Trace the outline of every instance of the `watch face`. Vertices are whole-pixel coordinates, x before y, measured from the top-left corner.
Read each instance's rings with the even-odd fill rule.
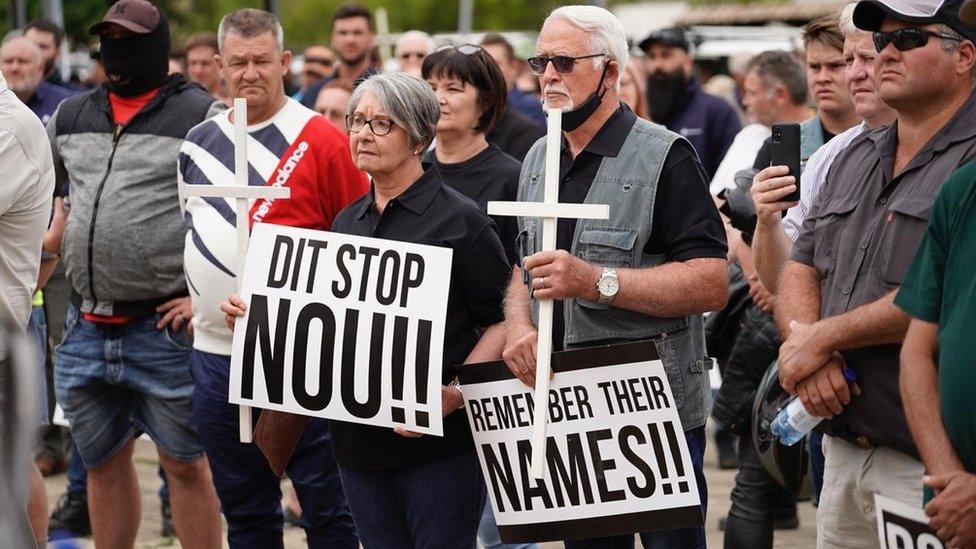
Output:
[[[606,296],[614,296],[618,292],[619,286],[617,277],[609,276],[604,276],[599,280],[598,289],[601,295]]]

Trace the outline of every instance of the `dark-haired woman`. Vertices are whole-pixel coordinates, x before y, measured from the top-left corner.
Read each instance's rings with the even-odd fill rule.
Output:
[[[438,100],[440,110],[435,147],[426,157],[438,170],[445,183],[474,201],[485,212],[489,201],[515,201],[521,164],[488,142],[485,137],[505,111],[507,92],[504,76],[492,57],[478,45],[462,45],[442,48],[426,57],[422,66],[422,75],[430,84]],[[516,221],[514,217],[497,216],[493,218],[510,264],[515,262]]]
[[[510,201],[516,199],[521,163],[486,140],[486,136],[506,110],[507,90],[503,74],[493,58],[479,46],[444,47],[424,59],[421,76],[430,83],[438,100],[440,111],[435,149],[426,155],[440,173],[445,183],[474,201],[485,213],[488,201]],[[490,505],[486,505],[478,533],[483,546],[489,549],[534,549],[536,544],[506,545],[501,543]],[[515,240],[518,231],[515,217],[494,216],[496,227],[510,265],[516,262]]]

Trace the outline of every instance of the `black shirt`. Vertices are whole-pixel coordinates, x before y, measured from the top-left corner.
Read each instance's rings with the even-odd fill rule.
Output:
[[[685,139],[676,140],[667,155],[658,185],[650,238],[643,252],[650,255],[664,254],[668,261],[685,261],[697,258],[727,258],[727,248],[724,226],[708,190],[708,178],[694,150]],[[574,160],[564,137],[560,161],[560,178],[559,201],[566,203],[583,203],[604,157],[613,157],[617,155],[637,120],[636,115],[628,108],[622,105],[609,119]],[[572,247],[576,224],[575,219],[559,219],[557,226],[557,248],[569,251]],[[565,325],[561,301],[554,306],[553,343],[554,350],[562,350]]]
[[[440,173],[445,183],[478,204],[482,212],[486,212],[488,201],[515,201],[517,197],[518,183],[521,166],[520,162],[505,153],[494,145],[489,144],[482,152],[463,162],[451,164],[445,164],[437,161],[434,151],[429,152],[428,156]],[[493,216],[498,234],[510,264],[514,265],[517,260],[515,241],[518,233],[516,217],[511,216]]]
[[[339,213],[331,228],[333,232],[445,247],[453,251],[444,346],[442,383],[446,385],[455,377],[455,366],[462,363],[478,341],[482,329],[502,321],[504,317],[502,301],[511,271],[490,218],[480,211],[476,204],[444,184],[436,167],[427,165],[425,172],[411,187],[388,203],[382,214],[377,212],[373,190],[353,202]],[[392,429],[338,421],[332,421],[332,439],[336,457],[341,466],[359,469],[391,469],[403,466],[435,461],[473,450],[473,441],[465,415],[462,409],[444,417],[444,437],[426,436],[414,439],[398,436]]]
[[[522,162],[530,149],[537,140],[545,135],[545,130],[532,119],[510,108],[506,108],[505,112],[501,118],[487,135],[488,141],[496,145],[505,153]]]

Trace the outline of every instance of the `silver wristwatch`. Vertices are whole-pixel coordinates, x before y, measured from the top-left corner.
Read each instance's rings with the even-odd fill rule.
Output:
[[[597,281],[596,285],[599,295],[599,303],[609,305],[618,293],[619,289],[619,283],[617,273],[615,269],[604,267],[601,277]]]

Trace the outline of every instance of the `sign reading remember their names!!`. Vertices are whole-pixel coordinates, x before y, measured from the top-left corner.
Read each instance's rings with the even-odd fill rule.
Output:
[[[503,362],[464,366],[458,369],[469,421],[502,540],[511,543],[589,538],[703,525],[698,489],[690,455],[663,365],[652,342],[641,342],[553,353],[552,360],[554,375],[550,387],[547,409],[549,415],[545,475],[537,481],[530,472],[534,392],[513,376]]]
[[[929,525],[929,519],[921,508],[912,507],[896,500],[875,494],[875,503],[879,537],[881,549],[945,549],[945,545],[938,537]]]
[[[377,426],[399,426],[430,435],[443,435],[441,411],[442,362],[452,251],[445,248],[258,223],[253,227],[245,268],[241,296],[248,305],[245,317],[237,321],[234,334],[230,384],[230,403]]]

